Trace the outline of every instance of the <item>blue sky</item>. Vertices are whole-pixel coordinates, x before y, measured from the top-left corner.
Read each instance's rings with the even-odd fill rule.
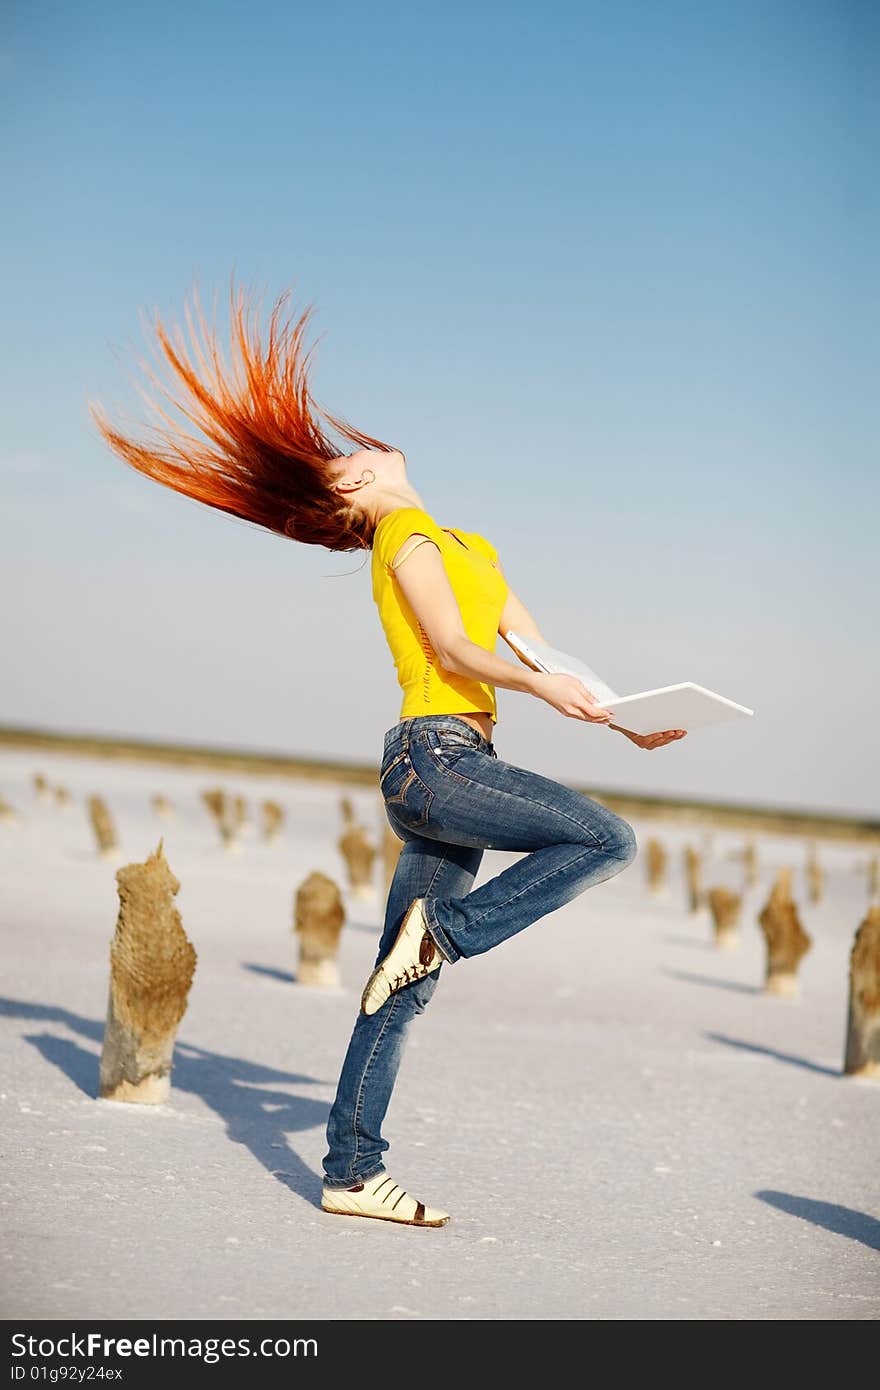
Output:
[[[296,310],[312,303],[312,390],[320,403],[406,451],[413,483],[441,523],[481,531],[497,544],[508,577],[553,644],[576,652],[622,691],[693,679],[757,710],[754,719],[699,732],[653,753],[560,715],[531,697],[499,689],[498,756],[585,785],[858,813],[878,812],[877,476],[876,443],[876,201],[878,9],[869,3],[778,0],[592,4],[203,4],[83,4],[6,7],[0,53],[7,212],[0,227],[3,285],[0,577],[4,586],[2,722],[375,760],[401,701],[362,560],[289,543],[175,495],[125,468],[96,435],[86,403],[98,399],[118,420],[144,421],[136,359],[149,356],[145,315],[180,323],[194,283],[223,318],[231,275],[272,299],[289,287]]]

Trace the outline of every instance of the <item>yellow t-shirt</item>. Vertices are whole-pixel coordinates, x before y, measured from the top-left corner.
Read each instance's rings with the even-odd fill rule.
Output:
[[[375,529],[372,550],[372,591],[404,694],[399,719],[420,715],[487,711],[497,723],[496,687],[448,671],[438,663],[429,639],[405,598],[390,563],[407,537],[419,532],[436,542],[460,609],[465,630],[471,641],[493,652],[508,586],[495,565],[498,557],[495,548],[482,535],[439,526],[423,509],[404,506],[383,516]]]

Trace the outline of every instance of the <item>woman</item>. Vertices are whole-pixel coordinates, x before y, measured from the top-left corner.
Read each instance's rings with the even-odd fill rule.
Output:
[[[683,729],[642,736],[615,726],[579,679],[515,665],[494,653],[497,636],[510,630],[546,641],[528,610],[508,586],[494,546],[481,535],[438,525],[409,481],[404,453],[323,412],[341,435],[360,447],[341,455],[315,420],[301,348],[308,308],[292,328],[278,326],[287,291],[275,302],[266,350],[249,324],[249,307],[232,293],[233,341],[242,371],[224,374],[219,351],[198,310],[209,352],[197,347],[202,376],[157,320],[158,341],[189,397],[179,408],[206,434],[212,446],[176,428],[159,432],[164,445],[140,444],[113,428],[98,409],[91,412],[105,440],[130,466],[179,492],[293,539],[335,550],[372,550],[372,590],[404,695],[398,722],[386,732],[379,781],[390,826],[404,842],[388,897],[374,969],[366,983],[328,1122],[321,1207],[328,1212],[427,1226],[445,1225],[449,1213],[416,1200],[386,1172],[381,1131],[411,1020],[426,1008],[444,965],[483,953],[632,863],[638,845],[630,824],[597,802],[561,783],[499,760],[493,742],[497,686],[534,695],[566,717],[607,726],[644,748],[657,748],[684,735]],[[471,891],[485,848],[524,853],[522,858],[476,890]]]

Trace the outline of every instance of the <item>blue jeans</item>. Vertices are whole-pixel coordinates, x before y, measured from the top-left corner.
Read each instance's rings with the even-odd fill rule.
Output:
[[[375,964],[389,952],[413,898],[424,898],[427,924],[447,963],[482,954],[568,902],[590,886],[620,873],[635,857],[638,843],[629,823],[587,796],[534,772],[498,760],[495,748],[471,725],[451,714],[407,717],[386,732],[379,783],[391,827],[404,842],[390,889]],[[326,1186],[351,1187],[384,1171],[383,1153],[390,1147],[381,1133],[411,1019],[423,1012],[437,986],[442,967],[397,991],[371,1016],[358,1013],[326,1128],[329,1150],[323,1161]],[[522,858],[470,892],[486,848],[525,854]]]

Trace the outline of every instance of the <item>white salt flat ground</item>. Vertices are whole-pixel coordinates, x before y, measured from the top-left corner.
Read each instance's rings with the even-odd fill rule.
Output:
[[[829,877],[826,900],[813,909],[803,889],[803,841],[761,835],[761,885],[746,901],[741,949],[722,955],[711,946],[708,921],[685,913],[680,846],[700,830],[633,821],[641,844],[656,832],[672,850],[672,892],[664,902],[646,892],[644,852],[624,875],[597,887],[494,951],[446,969],[431,1008],[415,1023],[386,1126],[389,1173],[424,1200],[447,1206],[454,1219],[443,1229],[416,1229],[322,1214],[318,1206],[326,1114],[377,938],[380,904],[351,903],[341,956],[344,989],[322,994],[293,983],[292,895],[305,874],[317,867],[345,882],[336,847],[343,789],[369,826],[380,828],[381,805],[374,791],[25,751],[1,751],[0,792],[23,815],[19,826],[0,823],[0,924],[3,936],[2,1317],[52,1318],[625,1319],[870,1319],[880,1312],[878,1169],[880,1084],[841,1078],[848,948],[867,901],[860,846],[819,841]],[[111,938],[118,910],[114,866],[97,859],[84,807],[90,792],[104,793],[120,828],[125,861],[144,860],[160,840],[182,887],[176,901],[199,958],[190,1004],[178,1035],[171,1103],[154,1109],[96,1100]],[[754,920],[776,865],[796,863],[795,889],[814,948],[802,966],[803,996],[792,1002],[761,997],[762,947]],[[198,793],[217,783],[251,798],[276,795],[289,810],[282,839],[266,847],[251,830],[240,857],[223,854]],[[708,882],[739,885],[738,833],[715,830]],[[35,770],[69,786],[75,801],[67,812],[37,802],[31,780]],[[174,823],[159,822],[148,802],[155,791],[168,793],[179,810]],[[478,883],[515,858],[487,851]]]

